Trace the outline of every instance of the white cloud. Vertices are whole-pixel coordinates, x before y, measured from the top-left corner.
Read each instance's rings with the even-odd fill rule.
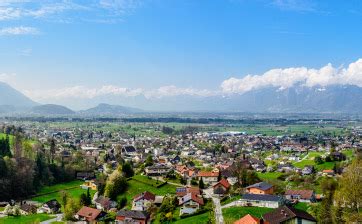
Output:
[[[146,98],[159,98],[177,96],[182,95],[195,96],[204,97],[216,95],[216,92],[205,89],[199,90],[200,89],[188,88],[179,88],[173,85],[169,85],[171,86],[164,86],[154,90],[145,91],[144,94]]]
[[[9,84],[13,84],[16,77],[16,74],[12,73],[13,74],[4,73],[0,73],[0,82],[4,82]]]
[[[20,26],[18,27],[9,27],[0,29],[0,36],[13,35],[36,35],[40,33],[37,28],[31,27]]]
[[[329,64],[319,69],[309,69],[305,67],[301,67],[281,69],[272,69],[261,75],[248,75],[242,78],[235,78],[233,77],[222,82],[221,86],[223,93],[243,93],[252,90],[271,86],[283,89],[291,87],[297,84],[303,85],[308,87],[321,86],[326,86],[338,84],[343,84],[356,85],[362,87],[362,59],[360,59],[355,62],[350,64],[347,68],[336,68]]]
[[[185,95],[205,97],[209,96],[216,95],[216,92],[204,89],[205,90],[201,90],[190,88],[179,88],[175,86],[164,86],[157,89],[146,90],[139,88],[130,89],[130,88],[121,87],[110,85],[106,85],[98,88],[90,88],[83,86],[76,86],[56,89],[42,90],[28,90],[23,92],[32,99],[42,101],[52,99],[93,99],[97,97],[106,96],[135,97],[133,96],[144,96],[149,99],[152,98],[160,98]]]
[[[141,6],[142,0],[96,0],[86,1],[64,0],[42,1],[18,0],[0,0],[0,21],[5,20],[13,20],[25,18],[44,19],[49,19],[60,22],[79,21],[97,22],[98,21],[104,22],[111,21],[122,21],[119,17]],[[80,12],[71,16],[66,13],[72,11]],[[81,12],[86,12],[86,14],[82,14]]]
[[[303,12],[307,12],[307,11],[311,12],[312,11],[316,11],[316,3],[309,0],[273,0],[272,3],[275,6],[283,10],[299,11]]]

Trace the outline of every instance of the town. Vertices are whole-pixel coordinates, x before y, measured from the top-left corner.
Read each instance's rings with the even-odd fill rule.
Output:
[[[256,124],[221,122],[203,124],[199,123],[151,122],[76,121],[60,122],[50,120],[46,121],[3,119],[1,126],[0,143],[1,188],[0,197],[0,223],[31,223],[94,222],[137,223],[283,223],[331,223],[337,219],[339,223],[357,223],[360,219],[359,204],[361,200],[361,175],[362,125],[359,121],[341,120],[336,121],[308,120],[279,124],[264,119]]]

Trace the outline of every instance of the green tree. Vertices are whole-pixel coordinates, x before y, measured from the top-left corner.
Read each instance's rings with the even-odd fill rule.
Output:
[[[122,167],[122,171],[124,174],[126,178],[132,177],[134,175],[134,171],[132,165],[128,162],[127,162],[123,164]]]
[[[104,195],[114,200],[116,199],[118,195],[122,193],[126,190],[128,185],[127,180],[119,171],[120,170],[115,170],[110,176],[106,184],[105,191]]]
[[[78,211],[80,208],[80,206],[74,199],[70,198],[67,201],[67,203],[64,210],[64,216],[65,220],[73,221],[74,220],[74,216]]]
[[[204,183],[202,178],[200,178],[199,183],[199,187],[200,189],[204,189],[205,187]]]

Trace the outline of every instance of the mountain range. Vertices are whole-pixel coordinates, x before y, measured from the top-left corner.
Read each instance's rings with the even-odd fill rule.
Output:
[[[131,98],[126,98],[110,96],[99,100],[99,105],[89,109],[78,111],[74,111],[64,106],[53,104],[48,104],[42,105],[32,100],[17,90],[6,84],[0,82],[0,114],[37,115],[45,116],[66,115],[93,116],[116,116],[139,113],[143,113],[149,111],[169,111],[182,112],[188,111],[237,112],[261,112],[292,113],[362,113],[362,88],[354,85],[336,85],[324,87],[315,87],[295,86],[286,89],[282,89],[271,87],[250,91],[243,94],[222,95],[206,97],[186,96],[188,95],[148,99],[143,96],[138,96]],[[133,107],[120,106],[110,104],[117,104],[132,105]],[[143,110],[136,108],[138,105],[142,105]],[[103,100],[112,103],[108,104],[102,103]]]

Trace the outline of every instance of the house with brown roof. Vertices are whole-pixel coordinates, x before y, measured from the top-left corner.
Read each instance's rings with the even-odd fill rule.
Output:
[[[97,209],[105,211],[111,210],[109,209],[114,208],[118,205],[117,204],[116,202],[111,200],[110,198],[104,196],[100,196],[98,197],[94,200],[94,204],[95,204]]]
[[[312,190],[287,190],[285,193],[285,198],[288,200],[293,200],[301,202],[314,202],[316,201],[316,197],[314,191]]]
[[[265,182],[261,182],[254,184],[247,187],[246,186],[246,191],[250,194],[273,194],[273,185],[270,184]]]
[[[97,220],[98,220],[106,215],[106,213],[98,209],[88,207],[84,206],[76,213],[75,218],[79,221],[94,222]]]
[[[116,223],[119,224],[127,224],[131,223],[144,224],[149,224],[151,223],[150,219],[150,215],[145,211],[126,210],[121,210],[117,212],[116,219]]]
[[[315,218],[308,213],[304,211],[288,206],[283,206],[281,207],[276,209],[271,212],[267,213],[263,215],[263,219],[265,224],[284,224],[288,223],[295,224],[316,224],[317,222]]]
[[[219,182],[214,185],[213,184],[213,188],[214,194],[218,194],[221,195],[226,194],[229,190],[231,186],[229,182],[225,179],[224,178],[219,181]]]
[[[184,214],[192,214],[196,212],[200,207],[204,205],[204,201],[201,195],[193,194],[195,193],[189,193],[179,199],[179,205],[183,207],[180,208],[180,216]]]
[[[198,180],[203,180],[204,184],[210,184],[208,185],[216,184],[218,182],[219,172],[211,171],[201,171],[197,174]]]
[[[192,193],[197,195],[201,195],[201,193],[200,188],[196,187],[177,187],[176,190],[176,194],[178,198],[180,198],[184,196],[189,193]]]
[[[134,195],[132,206],[132,210],[142,211],[146,211],[154,202],[156,197],[157,196],[147,191],[143,192],[142,193],[135,196]]]
[[[249,214],[246,215],[240,219],[234,222],[234,224],[260,224],[261,222],[261,220],[260,219],[253,216]]]

